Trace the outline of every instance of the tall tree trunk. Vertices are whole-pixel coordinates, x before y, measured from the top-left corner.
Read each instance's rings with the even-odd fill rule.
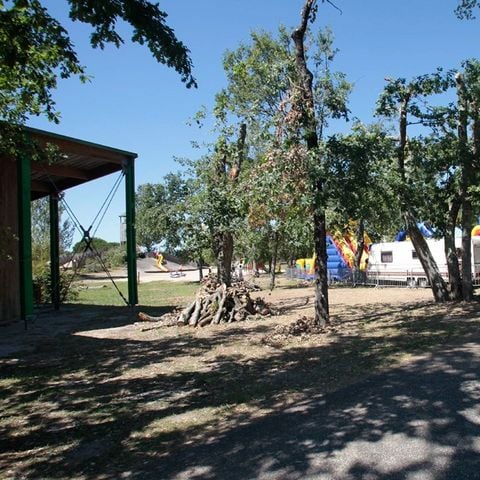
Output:
[[[296,68],[300,82],[301,104],[297,105],[302,115],[301,120],[308,151],[316,157],[318,162],[321,162],[314,105],[313,86],[313,76],[306,63],[304,43],[307,26],[315,4],[315,0],[306,0],[301,13],[301,21],[299,26],[293,31],[292,36],[295,46],[295,56]],[[312,179],[314,196],[314,212],[313,216],[314,238],[314,245],[316,257],[315,264],[315,322],[319,325],[323,326],[330,323],[328,297],[328,278],[326,248],[326,224],[323,193],[323,181],[319,179]]]
[[[273,237],[273,241],[272,258],[271,262],[272,266],[270,281],[270,290],[273,290],[275,288],[276,278],[276,267],[277,263],[278,245],[278,232],[274,230]]]
[[[219,281],[229,286],[231,285],[231,275],[234,244],[233,234],[229,231],[225,232],[219,232],[214,235],[213,242],[213,248],[217,265],[217,276]],[[219,160],[218,171],[219,177],[228,177],[228,185],[234,185],[237,181],[241,171],[245,153],[246,129],[246,124],[242,123],[239,129],[239,137],[237,141],[236,158],[232,159],[230,168],[227,172],[227,160],[224,153]]]
[[[450,298],[447,286],[439,271],[438,266],[423,235],[417,225],[415,217],[408,210],[403,215],[406,226],[407,232],[411,239],[413,245],[429,282],[436,302],[444,302],[449,300]]]
[[[450,206],[447,224],[444,239],[444,247],[449,277],[450,291],[450,296],[451,300],[458,301],[463,300],[462,284],[458,258],[457,249],[455,243],[455,229],[460,208],[461,202],[459,198],[455,198]]]
[[[315,322],[323,326],[330,323],[329,314],[328,281],[327,259],[326,246],[326,225],[325,212],[322,210],[314,214],[314,245],[316,258],[315,259]]]
[[[198,268],[199,272],[199,281],[201,282],[203,279],[203,258],[200,256],[197,263]]]
[[[363,256],[365,244],[365,231],[364,220],[362,217],[359,221],[358,226],[356,230],[356,247],[357,249],[354,255],[354,266],[353,270],[354,278],[354,282],[360,281],[361,272],[360,268],[361,262]]]
[[[225,273],[225,277],[226,281],[224,282],[227,286],[231,286],[231,279],[232,265],[234,242],[233,235],[229,232],[225,232],[223,235],[223,268]]]
[[[231,266],[229,267],[225,259],[224,240],[225,233],[221,232],[216,232],[213,237],[213,249],[215,257],[217,270],[217,278],[220,283],[223,283],[230,287],[231,284]]]
[[[471,262],[471,230],[473,226],[473,210],[469,190],[473,177],[472,158],[470,154],[468,143],[468,128],[469,106],[468,97],[462,73],[457,73],[456,78],[459,117],[458,122],[458,134],[459,146],[458,151],[459,163],[461,170],[460,189],[460,193],[462,201],[461,207],[462,227],[462,287],[463,299],[467,301],[471,301],[473,296],[472,273]],[[474,138],[476,132],[474,123]]]
[[[407,177],[405,165],[407,141],[407,125],[408,105],[411,98],[411,92],[406,92],[400,105],[399,138],[399,146],[397,150],[397,164],[401,179],[401,183],[399,193],[399,197],[401,208],[401,212],[405,222],[407,232],[410,237],[431,287],[435,301],[440,302],[444,302],[449,300],[449,295],[448,288],[439,271],[438,266],[434,258],[426,241],[417,225],[417,221],[411,210],[407,186]]]
[[[462,287],[463,299],[470,302],[473,298],[472,267],[471,231],[473,226],[474,220],[472,205],[470,199],[465,199],[462,203],[462,280]]]

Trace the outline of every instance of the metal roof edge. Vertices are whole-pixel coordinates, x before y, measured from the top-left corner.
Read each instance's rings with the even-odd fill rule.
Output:
[[[127,151],[104,145],[86,141],[80,139],[43,130],[31,127],[24,126],[25,131],[35,134],[44,135],[55,139],[73,142],[83,145],[108,151],[122,155],[134,159],[138,158],[138,154],[133,152]]]

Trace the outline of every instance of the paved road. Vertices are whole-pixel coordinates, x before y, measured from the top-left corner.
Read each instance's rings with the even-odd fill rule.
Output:
[[[294,407],[268,415],[257,420],[235,425],[218,432],[207,441],[193,442],[191,446],[155,465],[149,464],[145,471],[134,474],[134,478],[154,478],[152,468],[164,479],[263,479],[400,480],[471,480],[480,479],[480,343],[473,341],[465,345],[449,347],[385,374],[376,376],[327,396],[314,396]]]

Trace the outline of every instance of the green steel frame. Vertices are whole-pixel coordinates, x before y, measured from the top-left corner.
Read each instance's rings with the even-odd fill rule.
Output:
[[[19,253],[20,285],[20,310],[22,319],[26,322],[33,315],[34,299],[32,272],[31,206],[32,194],[32,174],[31,159],[25,156],[19,158],[17,162],[17,169],[18,185],[17,185]],[[136,256],[135,212],[135,187],[134,162],[137,154],[53,134],[39,130],[26,128],[26,132],[34,135],[44,135],[51,139],[54,144],[56,139],[60,141],[69,141],[79,145],[122,155],[125,159],[124,167],[125,177],[126,209],[126,238],[128,281],[128,305],[133,306],[138,303],[138,294]],[[52,296],[51,300],[55,309],[59,308],[61,301],[60,263],[59,258],[59,199],[57,194],[49,194],[50,216],[50,248]]]
[[[49,201],[50,223],[50,265],[51,297],[52,304],[55,310],[58,310],[61,302],[60,281],[59,243],[59,199],[57,194],[49,194]]]
[[[135,190],[134,167],[134,158],[130,158],[126,161],[125,170],[125,187],[126,209],[126,237],[127,259],[128,283],[128,302],[130,306],[138,305],[137,265],[136,267],[136,243],[135,220]]]

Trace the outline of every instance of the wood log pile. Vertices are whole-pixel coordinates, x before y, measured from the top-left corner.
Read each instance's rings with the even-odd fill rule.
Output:
[[[264,316],[272,314],[271,309],[262,298],[252,300],[250,292],[261,290],[257,285],[243,281],[234,283],[229,288],[224,284],[218,284],[214,277],[206,277],[195,299],[178,314],[167,314],[160,317],[153,317],[141,312],[137,315],[140,321],[156,321],[161,322],[161,326],[184,325],[195,327],[203,327],[211,324],[230,323],[243,321],[250,317],[258,315]]]

